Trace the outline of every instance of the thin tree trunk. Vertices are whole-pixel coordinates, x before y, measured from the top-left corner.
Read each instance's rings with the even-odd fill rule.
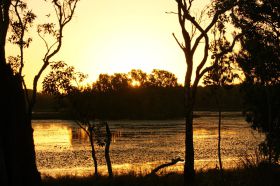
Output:
[[[218,154],[219,168],[222,174],[223,169],[221,155],[221,129],[222,115],[222,111],[221,104],[219,100],[219,95],[216,95],[218,94],[220,90],[217,87],[216,92],[216,93],[214,91],[216,103],[218,108]]]
[[[112,166],[111,163],[109,151],[110,151],[111,135],[110,129],[107,122],[106,123],[106,135],[105,150],[105,157],[107,165],[107,167],[110,180],[111,179],[113,178]]]
[[[268,117],[268,136],[267,134],[268,142],[268,147],[269,163],[272,164],[272,139],[271,135],[272,131],[272,118],[271,99],[270,88],[268,84],[265,88],[266,97],[267,101]]]
[[[189,112],[185,120],[186,133],[185,134],[185,160],[184,171],[185,185],[188,185],[185,183],[189,183],[191,184],[193,183],[195,174],[194,169],[194,156],[193,137],[193,119],[192,112]]]
[[[185,136],[185,155],[184,174],[184,185],[193,185],[195,176],[194,165],[194,155],[193,136],[193,103],[192,90],[189,85],[186,87],[185,98],[185,131],[186,129]]]
[[[91,128],[89,131],[90,144],[91,144],[92,153],[91,153],[94,164],[94,174],[95,178],[98,178],[98,167],[96,155],[94,144],[93,137],[92,131],[93,132]]]
[[[222,114],[220,106],[219,105],[218,118],[219,116],[218,127],[218,152],[219,166],[221,173],[223,170],[223,169],[221,157],[221,120]]]

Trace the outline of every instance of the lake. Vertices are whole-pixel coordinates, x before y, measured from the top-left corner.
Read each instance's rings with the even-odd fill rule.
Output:
[[[112,140],[110,154],[114,172],[120,174],[135,171],[133,172],[144,174],[162,163],[168,162],[172,159],[178,157],[184,158],[184,119],[180,120],[138,120],[108,121],[112,134]],[[40,173],[54,176],[71,174],[72,175],[86,175],[93,173],[93,163],[91,157],[91,148],[85,132],[76,125],[75,122],[66,120],[33,120],[34,135],[37,163]],[[237,167],[241,158],[254,153],[257,146],[264,137],[260,134],[252,130],[242,117],[225,113],[226,117],[222,119],[222,140],[221,144],[222,160],[225,168]],[[217,118],[208,113],[206,117],[199,117],[194,119],[194,136],[195,158],[195,169],[201,169],[213,168],[218,165],[217,150]],[[100,173],[107,174],[105,164],[104,151],[104,147],[97,147],[97,155]],[[165,172],[176,171],[183,171],[183,163],[179,163],[174,166],[168,168]]]

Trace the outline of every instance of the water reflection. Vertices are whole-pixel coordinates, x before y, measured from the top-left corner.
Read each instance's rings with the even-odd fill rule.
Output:
[[[70,127],[66,125],[58,125],[54,123],[50,123],[46,124],[37,124],[33,125],[34,131],[34,140],[36,147],[37,150],[50,150],[49,148],[51,148],[51,150],[57,149],[69,149],[72,147],[73,135],[73,129]]]
[[[119,173],[128,172],[132,170],[138,173],[145,173],[160,164],[179,156],[184,157],[184,120],[171,120],[169,121],[111,121],[109,122],[112,133],[111,156],[114,172]],[[60,120],[33,120],[34,137],[36,148],[37,162],[40,172],[53,175],[62,174],[87,174],[92,173],[93,165],[91,158],[91,149],[88,140],[87,134],[73,122]],[[252,153],[262,137],[251,130],[245,123],[242,118],[228,118],[223,120],[222,133],[222,158],[224,163],[224,167],[234,167],[239,158],[245,154]],[[215,167],[217,163],[217,131],[215,118],[199,118],[195,120],[194,129],[195,164],[196,168],[204,168]],[[100,167],[100,171],[106,173],[106,169],[104,157],[104,149],[97,146],[97,156]],[[181,163],[164,171],[183,171],[183,164]]]
[[[88,137],[88,136],[84,130],[80,128],[74,127],[73,126],[71,127],[72,133],[72,144],[73,142],[73,141],[82,143],[86,143],[89,142]]]

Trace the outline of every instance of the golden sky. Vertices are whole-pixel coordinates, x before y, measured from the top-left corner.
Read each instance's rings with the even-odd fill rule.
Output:
[[[63,38],[63,44],[60,53],[55,58],[55,60],[62,60],[76,67],[76,69],[89,75],[87,82],[94,82],[100,73],[128,72],[132,69],[141,69],[149,73],[153,69],[162,69],[167,70],[173,73],[177,76],[180,83],[183,82],[186,69],[185,59],[183,54],[172,35],[173,32],[180,38],[181,33],[176,14],[166,14],[170,11],[176,12],[177,8],[175,0],[81,0],[78,4],[77,9],[72,21],[66,26]],[[43,41],[39,38],[37,34],[32,34],[33,42],[28,50],[26,50],[26,64],[24,73],[28,87],[31,87],[31,81],[41,65],[45,49]],[[37,22],[47,21],[46,16],[53,9],[46,5],[43,0],[29,0],[29,6],[38,16]],[[15,46],[8,48],[8,53],[12,54],[16,52]],[[197,2],[206,2],[201,0]]]

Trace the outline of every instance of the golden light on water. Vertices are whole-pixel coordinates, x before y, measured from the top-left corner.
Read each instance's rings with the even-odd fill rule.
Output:
[[[109,121],[112,134],[112,140],[110,153],[113,169],[116,174],[130,173],[141,174],[149,173],[153,169],[162,163],[166,163],[177,157],[184,158],[184,120],[172,120],[168,121]],[[91,156],[91,148],[86,133],[73,122],[60,120],[38,120],[33,122],[35,144],[37,164],[40,171],[44,174],[49,174],[53,176],[69,174],[84,175],[93,173],[93,164]],[[228,118],[224,118],[222,136],[222,150],[221,148],[223,163],[225,168],[231,168],[236,166],[241,157],[247,154],[254,153],[255,148],[262,138],[250,129],[240,117],[239,120]],[[218,163],[217,154],[217,134],[216,121],[214,117],[206,118],[196,118],[194,128],[195,165],[196,169],[200,169],[215,168]],[[104,155],[104,147],[100,147],[95,144],[100,174],[107,174],[107,170]],[[183,161],[162,171],[166,172],[179,172],[183,170]]]
[[[37,149],[39,149],[50,148],[47,146],[51,146],[53,145],[55,146],[59,144],[60,147],[64,149],[68,149],[72,147],[72,130],[71,128],[67,126],[49,125],[33,125],[34,133],[34,142]]]

